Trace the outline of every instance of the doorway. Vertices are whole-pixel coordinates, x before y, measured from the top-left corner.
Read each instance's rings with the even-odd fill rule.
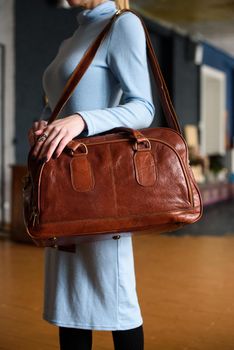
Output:
[[[225,155],[225,143],[226,121],[226,74],[222,71],[205,65],[201,67],[201,110],[200,131],[201,153],[203,156],[216,154],[221,155]]]

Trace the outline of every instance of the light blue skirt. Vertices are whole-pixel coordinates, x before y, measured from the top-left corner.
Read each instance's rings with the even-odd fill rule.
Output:
[[[132,242],[132,237],[122,237],[118,240],[111,239],[78,244],[75,253],[64,252],[51,248],[45,248],[45,275],[44,308],[43,318],[47,321],[58,326],[86,329],[99,330],[123,330],[135,328],[143,323],[136,291],[135,275]]]

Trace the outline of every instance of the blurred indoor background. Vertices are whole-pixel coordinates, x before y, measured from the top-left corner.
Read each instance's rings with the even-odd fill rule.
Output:
[[[153,44],[189,148],[190,163],[202,194],[204,205],[204,217],[197,223],[171,234],[151,237],[147,236],[134,238],[138,288],[145,321],[146,335],[146,350],[187,350],[234,350],[234,284],[233,280],[234,266],[234,65],[234,0],[131,0],[130,7],[141,14],[150,33]],[[0,226],[1,230],[0,249],[1,254],[0,279],[1,318],[0,325],[0,350],[23,349],[57,349],[55,329],[41,320],[43,265],[43,251],[30,244],[30,240],[26,235],[22,217],[22,179],[25,174],[28,149],[27,131],[31,124],[42,115],[45,102],[41,81],[42,73],[55,55],[62,40],[70,36],[77,27],[76,15],[79,9],[70,9],[64,0],[0,0]],[[156,89],[153,85],[156,113],[152,127],[165,124]],[[111,349],[111,340],[101,332],[96,335],[96,349]]]

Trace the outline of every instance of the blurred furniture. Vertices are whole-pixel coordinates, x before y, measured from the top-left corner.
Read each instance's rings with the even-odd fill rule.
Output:
[[[234,199],[234,184],[233,184],[226,182],[218,182],[216,183],[204,184],[200,184],[199,187],[202,197],[204,206],[217,203],[220,202],[231,199]]]
[[[208,157],[202,157],[200,153],[199,142],[198,132],[198,128],[196,125],[188,124],[184,126],[184,132],[186,141],[188,145],[189,157],[190,161],[190,165],[194,174],[197,183],[200,184],[205,182],[205,177],[208,167],[209,169]]]
[[[199,154],[199,148],[198,133],[198,129],[196,125],[188,124],[187,123],[184,127],[184,130],[185,138],[187,142],[189,148],[193,149],[195,154]]]

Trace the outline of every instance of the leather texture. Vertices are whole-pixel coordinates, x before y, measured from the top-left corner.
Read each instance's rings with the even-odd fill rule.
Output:
[[[28,232],[33,239],[38,245],[49,246],[69,244],[77,242],[79,237],[86,236],[101,235],[105,239],[118,233],[140,231],[152,229],[156,232],[166,232],[171,231],[198,220],[201,216],[202,210],[201,196],[189,165],[187,145],[182,136],[171,128],[148,128],[140,130],[142,134],[141,140],[137,141],[132,132],[124,128],[114,128],[112,133],[74,140],[66,148],[59,158],[40,165],[29,157],[30,180],[25,188],[25,220]],[[86,145],[88,152],[84,152],[84,148],[76,147],[78,142]]]
[[[44,164],[40,164],[31,158],[32,148],[28,155],[28,175],[25,180],[23,191],[24,209],[24,220],[28,233],[38,246],[53,246],[72,251],[72,244],[83,241],[111,238],[117,239],[124,235],[142,232],[150,232],[159,233],[173,231],[185,225],[196,222],[202,215],[202,202],[201,195],[189,164],[188,151],[187,145],[181,133],[180,127],[155,55],[150,40],[147,30],[142,22],[146,32],[147,46],[150,60],[169,128],[149,128],[138,130],[120,127],[101,134],[86,138],[75,138],[68,144],[58,159],[52,159]],[[92,46],[87,52],[71,76],[58,103],[49,120],[53,122],[90,64],[100,44],[116,18],[122,13],[131,10],[123,10],[114,16]]]

